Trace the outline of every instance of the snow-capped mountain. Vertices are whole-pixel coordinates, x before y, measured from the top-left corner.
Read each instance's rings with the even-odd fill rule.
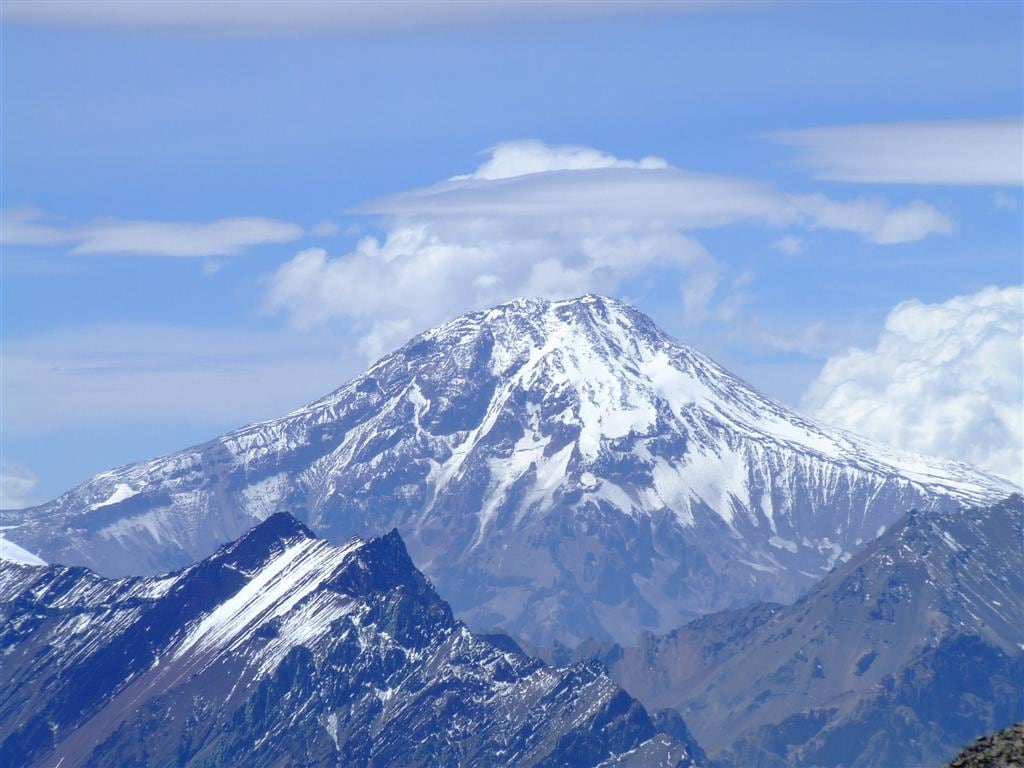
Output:
[[[670,766],[692,768],[699,753],[678,717],[664,719],[671,734],[612,682],[597,662],[556,669],[524,654],[508,638],[475,636],[459,622],[411,562],[397,531],[370,541],[354,539],[339,547],[318,539],[293,517],[278,513],[203,562],[171,575],[107,580],[84,569],[0,562],[0,764],[7,766],[270,766],[499,765],[522,766]]]
[[[541,644],[555,638],[570,643],[593,636],[629,642],[642,630],[666,631],[700,614],[761,599],[790,601],[913,507],[992,502],[1015,490],[1010,483],[965,465],[900,453],[797,415],[758,393],[698,352],[671,339],[638,310],[611,299],[588,296],[566,301],[523,300],[467,315],[420,335],[329,396],[279,419],[246,427],[180,453],[103,473],[47,504],[8,516],[10,540],[48,561],[86,565],[106,575],[155,573],[188,564],[277,510],[288,510],[334,542],[398,527],[418,563],[471,626],[497,626]]]
[[[938,765],[953,758],[963,745],[986,733],[1024,719],[1024,499],[1017,495],[990,507],[912,512],[791,606],[765,605],[705,617],[664,636],[644,636],[638,647],[595,649],[620,684],[649,707],[676,707],[711,756],[727,765],[760,766],[841,765],[845,766]]]

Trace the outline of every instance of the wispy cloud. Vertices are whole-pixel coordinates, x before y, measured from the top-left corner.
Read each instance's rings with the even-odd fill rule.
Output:
[[[772,243],[771,247],[775,250],[787,255],[795,255],[802,252],[804,245],[802,239],[794,235],[786,235]]]
[[[306,234],[301,226],[273,219],[258,217],[227,218],[206,222],[101,219],[84,225],[60,225],[48,219],[42,212],[32,208],[15,208],[0,212],[0,243],[7,245],[68,245],[72,254],[126,254],[177,257],[202,257],[234,255],[256,245],[292,242]]]
[[[742,223],[827,229],[855,233],[870,241],[883,244],[916,241],[932,234],[948,234],[954,229],[950,218],[932,206],[917,200],[903,206],[891,206],[882,200],[865,198],[834,200],[819,194],[789,194],[761,181],[734,177],[692,173],[670,166],[664,159],[649,157],[639,161],[622,161],[595,150],[576,148],[546,147],[552,157],[543,157],[544,144],[518,142],[493,148],[491,157],[476,171],[433,186],[386,197],[361,206],[360,212],[407,218],[541,219],[547,221],[570,218],[620,222],[660,223],[682,230],[696,230]]]
[[[341,2],[334,0],[260,0],[254,3],[235,0],[205,0],[201,2],[184,2],[180,0],[147,0],[143,3],[123,0],[5,0],[2,12],[3,22],[16,24],[136,27],[209,34],[260,34],[315,33],[331,31],[356,31],[379,28],[463,24],[493,24],[520,21],[575,18],[622,14],[690,12],[713,7],[755,7],[757,3],[700,0],[604,0],[599,2],[580,0],[547,0],[543,2],[521,2],[517,0],[490,0],[486,2],[468,2],[464,0],[345,0]]]
[[[1012,211],[1016,211],[1019,206],[1018,198],[1002,191],[996,191],[993,196],[993,205],[998,209]]]
[[[4,339],[0,383],[4,395],[3,429],[16,433],[28,433],[77,425],[152,424],[240,424],[262,418],[275,417],[333,390],[358,370],[351,351],[329,333],[264,332],[161,325],[122,324],[81,326]]]
[[[1024,119],[1014,118],[996,119],[852,125],[770,133],[769,139],[797,148],[799,162],[821,179],[859,183],[888,184],[1020,186],[1024,181]]]
[[[588,147],[550,146],[532,140],[498,144],[476,170],[433,185],[370,202],[358,211],[382,217],[388,231],[383,238],[365,237],[352,252],[332,258],[324,249],[305,249],[268,279],[267,309],[287,314],[294,325],[311,328],[337,318],[353,321],[363,330],[364,351],[371,357],[415,332],[464,311],[524,295],[561,297],[589,291],[613,292],[654,268],[677,280],[684,317],[693,324],[719,312],[711,305],[718,300],[724,313],[742,288],[722,279],[726,270],[694,237],[698,230],[740,224],[850,232],[879,245],[906,242],[952,231],[953,223],[940,211],[920,201],[897,207],[875,199],[833,200],[821,195],[789,194],[755,180],[685,172],[656,157],[625,159]]]

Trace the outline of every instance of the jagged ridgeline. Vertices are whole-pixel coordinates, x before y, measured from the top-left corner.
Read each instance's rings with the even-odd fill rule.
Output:
[[[668,337],[646,315],[615,300],[589,296],[560,302],[522,300],[460,317],[417,337],[335,392],[282,418],[247,427],[173,455],[103,473],[45,505],[6,515],[9,539],[50,562],[86,565],[104,575],[151,574],[186,566],[278,510],[290,511],[334,543],[398,528],[417,562],[471,627],[498,627],[541,645],[556,639],[571,645],[591,637],[631,643],[643,630],[665,632],[705,613],[762,600],[791,602],[910,509],[994,502],[1015,490],[1010,483],[962,464],[899,453],[799,416],[760,394],[700,353]]]
[[[705,617],[664,636],[646,635],[636,647],[588,647],[587,654],[604,660],[619,683],[650,708],[672,707],[679,711],[709,755],[729,766],[936,766],[949,760],[975,738],[1024,718],[1024,499],[1017,495],[990,507],[947,510],[913,511],[792,606],[762,605]]]
[[[397,532],[333,547],[286,514],[277,514],[201,563],[167,576],[108,580],[82,568],[0,563],[0,766],[93,766],[668,766],[695,768],[702,756],[677,715],[653,716],[612,682],[595,661],[558,669],[526,655],[509,639],[476,636],[459,622],[412,563]]]

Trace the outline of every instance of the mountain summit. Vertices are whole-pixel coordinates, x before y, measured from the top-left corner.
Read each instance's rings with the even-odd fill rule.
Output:
[[[333,393],[280,419],[256,424],[173,455],[103,473],[49,503],[20,513],[21,525],[7,532],[10,539],[48,561],[85,564],[107,575],[157,572],[188,564],[277,510],[287,509],[334,542],[398,527],[415,559],[465,620],[477,626],[499,626],[540,643],[556,638],[569,644],[592,635],[629,642],[642,630],[665,631],[703,613],[759,600],[790,601],[911,509],[996,501],[1014,490],[1012,484],[961,463],[930,459],[895,451],[796,415],[661,331],[650,318],[622,302],[590,295],[567,301],[518,300],[492,309],[468,314],[420,335]]]

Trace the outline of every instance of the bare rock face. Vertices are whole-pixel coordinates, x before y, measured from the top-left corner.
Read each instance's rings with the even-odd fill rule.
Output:
[[[6,532],[8,539],[48,561],[85,565],[105,575],[151,574],[189,565],[277,510],[287,510],[335,543],[398,528],[417,563],[472,626],[496,627],[543,645],[555,639],[570,645],[591,637],[630,642],[643,631],[663,632],[711,611],[739,607],[755,600],[790,602],[912,508],[932,509],[962,503],[991,503],[1015,490],[1010,483],[962,464],[899,453],[801,417],[755,391],[704,356],[667,336],[639,311],[611,299],[589,296],[561,302],[523,300],[463,316],[415,338],[334,393],[283,418],[244,428],[173,455],[103,473],[49,503],[4,517],[21,525]]]
[[[590,647],[586,653],[560,654],[563,662],[591,655],[606,663],[615,679],[650,709],[675,707],[712,758],[730,766],[821,766],[940,765],[976,736],[1024,719],[1024,499],[1017,495],[990,507],[912,512],[791,606],[764,605],[706,616],[664,636],[646,635],[636,647]]]
[[[317,538],[297,520],[279,513],[201,563],[165,576],[108,580],[82,568],[0,563],[0,764],[7,766],[437,766],[667,766],[696,768],[701,755],[680,720],[655,720],[594,661],[557,669],[530,657],[513,644],[469,633],[414,567],[397,532],[368,541],[353,539],[339,547]]]

